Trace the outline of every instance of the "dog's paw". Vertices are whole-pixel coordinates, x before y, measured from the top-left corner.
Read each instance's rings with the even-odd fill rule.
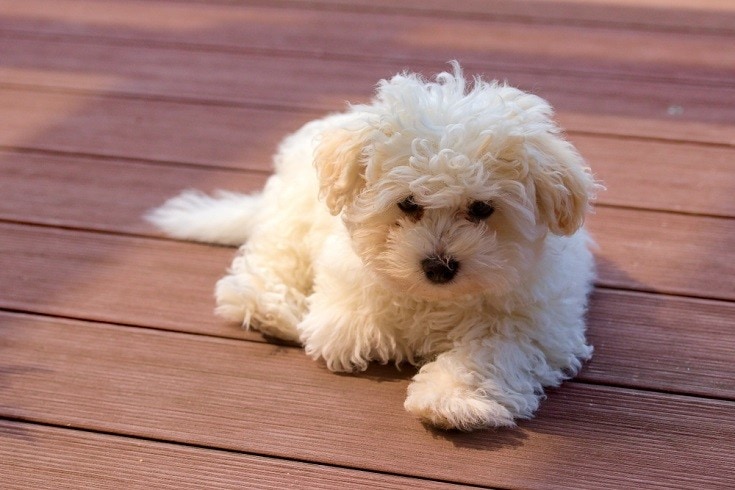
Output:
[[[248,327],[256,308],[256,303],[255,299],[257,291],[252,285],[241,276],[232,274],[224,277],[217,282],[215,292],[216,303],[217,305],[215,313],[226,320]]]
[[[322,360],[330,371],[350,373],[363,371],[367,369],[369,362],[357,349],[347,343],[342,345],[339,338],[329,339],[324,337],[329,333],[322,330],[317,330],[310,328],[309,317],[297,327],[301,333],[300,339],[303,345],[306,354],[315,360]]]
[[[358,357],[354,357],[344,354],[340,355],[336,355],[317,353],[307,348],[305,353],[316,360],[320,359],[323,360],[328,369],[333,372],[350,373],[355,373],[365,371],[369,365],[368,361]]]
[[[483,428],[504,426],[511,427],[515,425],[511,412],[497,402],[484,396],[479,390],[470,387],[464,383],[449,379],[434,379],[428,377],[414,382],[409,385],[406,400],[404,404],[405,409],[419,418],[424,422],[441,429],[456,429],[467,431]]]
[[[296,324],[298,320],[298,307],[289,295],[286,286],[274,287],[270,291],[265,289],[252,277],[245,274],[231,274],[219,280],[217,284],[215,293],[217,305],[215,313],[219,316],[229,321],[236,322],[247,328],[253,327],[265,334],[292,342],[298,342],[298,334],[296,330]]]

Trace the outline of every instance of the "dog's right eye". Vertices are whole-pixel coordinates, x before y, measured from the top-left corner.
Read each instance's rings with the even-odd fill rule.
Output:
[[[418,205],[414,200],[413,196],[409,196],[402,201],[397,204],[400,210],[407,214],[414,215],[419,213],[423,210],[422,206]]]

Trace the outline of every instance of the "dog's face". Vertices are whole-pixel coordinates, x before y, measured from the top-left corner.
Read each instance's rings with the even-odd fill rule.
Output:
[[[315,158],[323,198],[334,214],[340,213],[351,235],[355,251],[383,283],[398,292],[425,299],[447,299],[464,294],[487,292],[501,294],[520,285],[537,259],[547,233],[573,234],[582,223],[595,182],[572,146],[558,136],[558,129],[550,119],[551,109],[544,100],[509,87],[477,81],[468,93],[458,67],[454,74],[440,74],[436,83],[425,82],[412,75],[400,75],[382,84],[372,105],[355,107],[349,122],[322,135]]]

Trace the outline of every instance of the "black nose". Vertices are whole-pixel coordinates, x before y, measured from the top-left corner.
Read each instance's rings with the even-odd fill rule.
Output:
[[[459,269],[459,262],[451,257],[434,256],[422,260],[421,265],[424,272],[428,280],[437,284],[443,284],[452,280]]]

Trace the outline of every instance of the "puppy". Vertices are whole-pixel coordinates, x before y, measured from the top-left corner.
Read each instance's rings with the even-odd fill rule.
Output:
[[[407,72],[379,83],[374,101],[309,123],[284,140],[275,158],[275,171],[262,193],[249,196],[221,193],[213,198],[190,190],[148,215],[151,221],[174,237],[242,246],[229,271],[216,285],[217,315],[281,339],[300,342],[309,356],[323,361],[331,371],[364,371],[371,361],[415,364],[421,367],[408,388],[405,409],[432,426],[465,430],[514,425],[514,419],[532,417],[544,390],[576,374],[593,349],[585,342],[584,314],[593,276],[593,260],[582,225],[597,185],[579,153],[562,136],[547,101],[506,85],[477,79],[468,84],[457,62],[430,82]]]

